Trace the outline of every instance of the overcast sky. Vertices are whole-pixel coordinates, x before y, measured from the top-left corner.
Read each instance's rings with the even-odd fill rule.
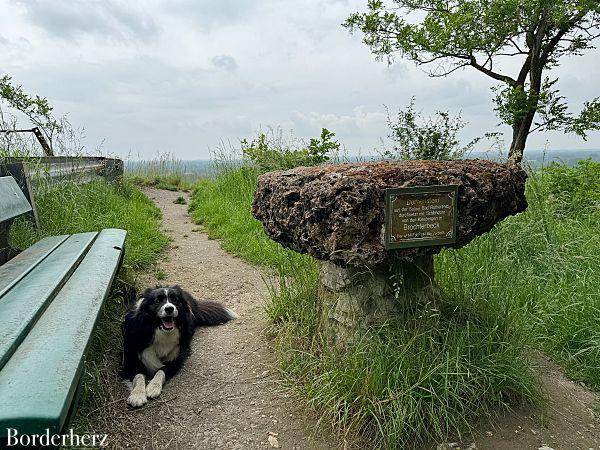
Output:
[[[469,124],[464,133],[467,139],[495,129],[498,121],[493,112],[490,88],[493,84],[485,76],[466,69],[443,79],[432,79],[406,60],[390,65],[375,61],[359,35],[352,36],[340,25],[349,13],[364,9],[367,0],[154,0],[124,2],[116,0],[0,0],[0,75],[7,73],[28,92],[48,97],[59,115],[67,113],[74,126],[85,128],[85,145],[91,150],[103,142],[103,151],[123,156],[154,157],[160,152],[171,152],[183,159],[205,159],[221,140],[237,143],[240,138],[251,137],[260,127],[277,126],[306,138],[318,135],[322,126],[332,130],[351,154],[372,152],[387,134],[385,106],[393,110],[406,106],[414,94],[419,109],[428,114],[439,108],[461,113]],[[599,96],[600,50],[590,50],[586,56],[568,59],[558,71],[560,87],[576,112],[584,100]],[[587,142],[576,137],[559,134],[532,135],[529,148],[600,148],[600,133],[592,133]]]

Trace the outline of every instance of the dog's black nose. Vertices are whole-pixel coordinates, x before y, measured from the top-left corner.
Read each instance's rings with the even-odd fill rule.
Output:
[[[164,311],[168,314],[172,314],[174,310],[174,307],[172,306],[166,306],[164,309]]]

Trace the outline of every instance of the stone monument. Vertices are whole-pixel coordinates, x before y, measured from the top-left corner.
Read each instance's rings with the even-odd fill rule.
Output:
[[[267,173],[260,176],[253,204],[253,215],[263,223],[266,234],[275,241],[292,250],[310,255],[321,261],[320,291],[325,321],[331,341],[346,342],[358,328],[374,324],[407,311],[433,304],[438,292],[434,279],[433,256],[445,247],[459,248],[490,229],[499,221],[526,209],[525,186],[527,175],[518,164],[503,164],[485,160],[456,160],[452,161],[386,161],[304,167]]]

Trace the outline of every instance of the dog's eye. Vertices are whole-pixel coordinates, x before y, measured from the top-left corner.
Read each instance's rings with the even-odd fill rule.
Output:
[[[162,300],[162,298],[157,296],[156,298],[155,296],[154,303],[156,304],[161,302]]]

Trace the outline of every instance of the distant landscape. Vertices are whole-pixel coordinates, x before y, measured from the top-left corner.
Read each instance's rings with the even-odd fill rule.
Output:
[[[180,174],[184,180],[191,182],[199,178],[209,177],[215,173],[214,161],[208,160],[179,160],[166,158],[159,160],[148,161],[142,160],[125,160],[125,169],[130,173],[148,172],[148,166],[152,166],[152,170],[162,173],[171,173],[176,172]],[[564,163],[570,166],[576,165],[578,161],[590,158],[595,161],[600,161],[600,149],[578,150],[560,149],[562,150],[529,150],[525,152],[524,158],[527,164],[533,168],[547,165],[552,162]],[[497,153],[474,151],[467,157],[474,158],[497,160],[505,159]],[[377,155],[358,157],[352,155],[343,159],[350,162],[379,159]]]
[[[560,149],[562,150],[526,150],[524,154],[524,160],[530,165],[535,168],[554,162],[564,163],[570,166],[575,165],[578,161],[590,158],[596,161],[600,161],[600,149],[580,150]],[[472,158],[476,158],[499,159],[497,154],[478,152],[474,152],[469,156]]]

